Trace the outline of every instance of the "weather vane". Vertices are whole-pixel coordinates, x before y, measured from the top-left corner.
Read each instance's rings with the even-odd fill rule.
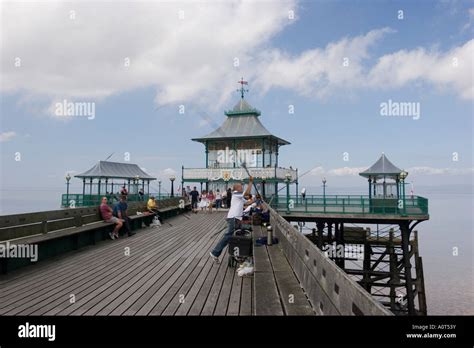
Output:
[[[248,82],[243,80],[243,76],[239,82],[238,80],[238,82],[241,86],[237,91],[241,93],[241,97],[243,100],[244,96],[244,93],[249,91],[248,89],[244,89],[244,85],[248,85]]]

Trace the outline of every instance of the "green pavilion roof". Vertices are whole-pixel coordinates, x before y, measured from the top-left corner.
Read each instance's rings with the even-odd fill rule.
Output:
[[[375,178],[380,177],[397,177],[403,171],[397,167],[386,157],[383,152],[381,156],[370,168],[358,174],[364,177],[371,177]]]
[[[272,138],[276,140],[280,146],[290,144],[290,142],[275,136],[265,128],[258,118],[260,115],[260,111],[254,108],[242,98],[241,98],[232,110],[225,112],[227,118],[221,126],[207,135],[199,138],[192,138],[193,141],[204,142],[211,140],[257,138]]]
[[[153,180],[157,179],[151,176],[140,168],[137,164],[114,162],[104,161],[100,161],[90,169],[82,173],[74,176],[80,178],[106,178],[129,179],[134,179],[138,177],[141,179],[146,179]]]

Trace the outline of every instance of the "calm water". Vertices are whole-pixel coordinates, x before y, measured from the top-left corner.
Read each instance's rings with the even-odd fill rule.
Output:
[[[430,220],[422,223],[415,228],[419,231],[419,248],[423,261],[428,309],[428,313],[434,315],[446,314],[450,315],[463,314],[474,315],[474,294],[473,253],[474,249],[473,236],[474,227],[473,222],[473,193],[468,190],[455,190],[460,193],[436,191],[429,189],[420,190],[416,193],[429,198]],[[15,192],[14,197],[10,191],[3,191],[0,201],[2,210],[0,214],[6,214],[44,210],[58,209],[61,190],[55,191],[51,190],[38,192]],[[344,189],[343,192],[353,194],[366,193]],[[453,255],[453,248],[458,248],[458,255]],[[307,190],[309,194],[313,190]]]

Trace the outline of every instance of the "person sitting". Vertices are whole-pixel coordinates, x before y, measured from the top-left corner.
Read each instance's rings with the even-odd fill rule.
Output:
[[[158,214],[158,209],[155,198],[154,196],[150,196],[150,197],[147,203],[147,210],[151,213],[157,214],[156,215],[159,220],[161,224],[163,222],[161,218]]]
[[[114,230],[108,233],[110,237],[113,241],[117,236],[118,239],[118,232],[123,225],[123,220],[115,216],[113,216],[113,212],[111,208],[108,206],[107,201],[107,197],[102,197],[102,199],[100,207],[100,212],[103,220],[106,222],[115,224]]]
[[[120,195],[126,195],[124,196],[128,195],[128,192],[125,185],[123,186],[122,187],[122,188],[120,192]]]
[[[128,205],[126,201],[127,200],[127,196],[126,195],[122,195],[120,199],[120,202],[116,204],[113,210],[113,215],[120,219],[124,221],[123,225],[125,226],[128,236],[131,236],[135,234],[135,232],[131,231],[128,214]],[[118,231],[115,235],[115,238],[119,238]]]

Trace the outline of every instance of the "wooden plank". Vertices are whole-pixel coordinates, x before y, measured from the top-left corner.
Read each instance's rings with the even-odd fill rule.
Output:
[[[297,278],[282,251],[278,248],[277,244],[273,246],[268,246],[267,249],[273,268],[275,278],[281,299],[281,302],[284,308],[286,315],[316,315],[302,288]]]
[[[210,294],[216,291],[220,291],[220,286],[222,285],[222,281],[225,275],[227,268],[227,247],[221,255],[221,260],[219,264],[214,264],[213,267],[214,272],[212,272],[213,277],[208,277],[199,292],[198,295],[189,312],[189,315],[212,315],[218,294],[213,295],[213,299],[208,302]]]
[[[16,294],[20,292],[18,288],[29,289],[33,288],[37,291],[41,289],[41,283],[51,286],[55,286],[54,280],[63,283],[68,279],[59,277],[60,275],[65,274],[71,277],[76,275],[80,272],[85,271],[90,275],[90,271],[95,269],[105,262],[96,260],[99,259],[109,260],[111,255],[116,254],[117,242],[122,246],[125,244],[133,244],[137,243],[137,239],[128,240],[129,238],[107,243],[100,248],[100,253],[96,253],[95,251],[90,249],[83,254],[75,255],[75,259],[71,259],[64,257],[55,262],[51,262],[48,264],[40,264],[34,267],[34,275],[29,272],[22,272],[23,277],[13,278],[1,285],[5,288],[10,284],[16,286],[10,289]],[[153,232],[144,235],[138,242],[147,240],[153,237]],[[9,290],[3,290],[0,297],[9,296]],[[77,264],[81,265],[79,272]]]
[[[144,315],[159,315],[166,307],[176,291],[182,284],[186,278],[181,281],[179,281],[183,272],[193,269],[192,262],[199,263],[195,259],[196,255],[202,252],[202,249],[207,250],[213,241],[208,238],[214,233],[214,230],[210,228],[208,233],[205,236],[201,237],[199,242],[195,243],[191,249],[186,251],[176,263],[174,267],[168,272],[168,276],[162,277],[159,281],[154,283],[149,292],[151,296],[147,296],[147,301],[135,314]],[[169,292],[168,296],[164,295]]]
[[[83,306],[74,312],[75,315],[80,314],[94,315],[113,300],[113,298],[107,296],[112,293],[117,292],[119,296],[123,295],[126,289],[120,289],[120,287],[136,284],[139,279],[143,279],[150,283],[153,283],[155,279],[161,277],[168,269],[171,266],[190,248],[193,248],[193,241],[188,239],[183,242],[185,243],[174,243],[166,253],[163,258],[159,257],[164,261],[158,265],[153,265],[141,271],[144,273],[135,271],[127,274],[127,278],[126,279],[122,279],[118,282],[109,281],[109,283],[101,286],[98,294],[91,296],[86,306]],[[134,296],[142,294],[134,292],[132,295],[127,297],[125,301],[116,301],[121,305],[125,307],[131,302],[133,301]],[[177,232],[181,232],[180,235],[185,238],[187,235],[177,228]],[[151,277],[148,272],[159,272]],[[132,276],[135,274],[134,278],[130,281],[128,278]],[[178,254],[174,253],[179,250]]]
[[[143,287],[142,293],[140,294],[140,298],[134,302],[132,306],[123,313],[126,315],[141,314],[152,309],[153,307],[149,302],[150,298],[152,298],[156,292],[166,279],[162,281],[158,282],[158,279],[152,278],[147,281],[147,283]],[[179,258],[184,256],[188,250],[185,250],[180,253],[176,254],[175,259],[169,261],[169,263],[160,270],[161,274],[168,272],[168,275],[172,274],[175,269],[177,269],[178,265],[173,266]],[[185,235],[192,235],[189,230],[185,231]],[[195,237],[201,239],[200,235],[196,232]],[[208,221],[210,227],[214,221]],[[205,226],[204,224],[202,230],[205,230]],[[192,241],[195,247],[195,241]],[[171,271],[167,270],[171,267]]]
[[[202,258],[200,262],[194,271],[192,275],[186,281],[178,291],[178,297],[181,293],[184,296],[183,301],[171,301],[166,308],[162,313],[162,315],[173,315],[186,304],[189,304],[188,308],[190,307],[206,276],[208,274],[212,264],[212,260],[210,259],[207,253],[205,253]]]
[[[132,264],[126,268],[119,266],[116,272],[108,276],[104,275],[103,278],[95,279],[93,284],[88,286],[83,287],[84,294],[79,298],[81,302],[76,310],[71,312],[70,307],[66,304],[66,309],[59,314],[71,314],[75,315],[82,314],[92,315],[94,314],[122,294],[120,287],[124,284],[131,283],[135,280],[130,278],[135,275],[135,277],[141,277],[146,276],[147,270],[159,267],[161,261],[163,263],[168,255],[167,248],[171,245],[166,243],[162,249],[158,248],[154,248],[146,253],[142,253],[140,262]],[[109,286],[104,290],[101,286],[108,280]],[[160,257],[156,257],[157,253],[159,253]],[[171,244],[177,241],[173,240]],[[52,310],[56,312],[57,309]]]
[[[15,312],[22,310],[22,307],[26,307],[25,310],[28,314],[33,310],[39,307],[43,307],[58,297],[63,303],[65,298],[69,300],[68,296],[72,293],[80,297],[80,293],[76,291],[77,289],[73,284],[83,284],[84,280],[80,278],[76,278],[73,283],[67,283],[58,287],[56,287],[47,292],[44,292],[42,296],[35,296],[32,300],[31,298],[26,302],[24,306],[18,307],[15,308]],[[101,276],[93,276],[91,279],[95,282],[102,282],[108,278],[116,280],[118,275],[128,274],[122,270],[123,266],[120,262],[115,262],[115,265],[112,269],[108,268],[106,274]],[[117,253],[123,261],[124,256],[123,249],[119,249]],[[63,287],[69,287],[69,291],[67,290],[63,293],[57,291],[65,288]],[[128,267],[130,271],[134,270],[134,266],[131,262]],[[150,249],[150,257],[152,256],[155,251],[156,250]],[[87,290],[90,292],[91,286],[87,286]],[[74,305],[68,305],[68,311]],[[76,301],[76,305],[81,304]]]
[[[260,272],[254,274],[254,295],[255,311],[255,315],[260,315],[264,316],[269,315],[282,315],[284,314],[276,284],[273,273],[269,272]]]
[[[235,269],[231,267],[228,267],[222,286],[219,293],[213,315],[218,315],[222,316],[226,315],[230,298],[234,276],[236,273]],[[239,297],[239,303],[240,301],[240,295]],[[238,313],[238,308],[237,311]]]
[[[255,273],[260,272],[272,272],[272,267],[266,250],[266,246],[254,246],[253,252],[254,256],[254,271]]]
[[[121,242],[121,246],[126,245],[131,245],[128,243],[132,242],[128,239],[124,239],[126,240],[122,240],[118,241]],[[123,258],[123,248],[118,246],[117,244],[117,243],[112,242],[116,248],[118,247],[122,249],[120,253],[115,253],[121,256]],[[110,258],[106,258],[100,262],[94,262],[98,265],[102,265],[100,264],[109,262]],[[35,282],[35,289],[36,291],[32,293],[36,296],[36,292],[41,282],[41,279],[39,282]],[[68,272],[73,274],[73,275],[77,274],[78,269],[81,270],[84,268],[82,267],[77,268],[77,263],[75,272]],[[59,288],[60,287],[64,285],[68,285],[70,283],[64,281],[59,284]],[[54,290],[58,288],[58,286],[53,284],[53,285],[49,288]],[[91,273],[93,272],[87,272],[87,275],[96,277]],[[150,236],[153,236],[153,232],[151,232]],[[102,254],[96,254],[100,256]],[[118,263],[114,261],[114,264]],[[48,281],[48,284],[52,282]],[[137,239],[132,239],[132,241]],[[105,267],[100,267],[101,269]]]
[[[255,315],[283,315],[284,313],[275,279],[274,278],[273,270],[267,250],[267,246],[254,246],[254,278],[253,299]],[[254,239],[263,236],[263,229],[259,226],[255,226],[254,231]]]
[[[153,313],[158,313],[164,315],[170,315],[174,314],[178,307],[190,301],[191,304],[194,299],[194,296],[188,297],[188,293],[193,286],[194,286],[196,281],[202,274],[204,269],[209,269],[212,261],[209,256],[207,252],[208,248],[203,248],[199,254],[195,258],[198,263],[196,267],[192,271],[190,275],[186,279],[180,288],[173,292],[172,288],[165,296],[170,296],[175,299],[168,301],[168,304],[164,309],[163,306],[160,312],[157,307],[154,308]],[[219,237],[215,234],[210,237],[210,245],[214,245]],[[196,287],[200,287],[199,283]]]
[[[240,306],[242,289],[242,282],[243,278],[239,276],[238,276],[237,272],[234,271],[234,277],[232,285],[230,297],[226,315],[230,316],[234,316],[239,315]],[[246,277],[246,278],[251,279],[250,277]]]
[[[208,265],[206,274],[203,272],[196,281],[193,287],[190,291],[186,297],[187,301],[179,307],[175,314],[176,315],[187,315],[188,313],[191,315],[199,315],[203,307],[209,291],[220,267],[221,266],[217,264],[209,258]]]
[[[76,268],[78,263],[82,263],[82,265],[86,265],[90,259],[92,265],[96,255],[95,250],[87,247],[79,251],[71,252],[70,255],[75,255],[74,259],[64,256],[60,256],[54,259],[46,260],[40,264],[30,267],[26,267],[1,277],[0,278],[0,288],[11,282],[15,282],[16,285],[21,285],[25,281],[30,282],[36,285],[38,280],[43,280],[48,279],[48,276],[56,276],[59,269],[66,271],[70,274],[71,272],[71,268]],[[152,238],[153,234],[158,233],[162,234],[173,233],[167,230],[169,230],[170,225],[166,224],[154,229],[145,229],[140,232],[140,241],[144,238]],[[100,254],[106,257],[108,252],[115,250],[117,243],[122,243],[123,239],[113,242],[107,241],[100,246]],[[185,222],[187,219],[182,218],[181,215],[171,219],[178,224],[182,221]],[[0,299],[1,299],[4,292],[0,292]],[[41,273],[37,272],[41,269]]]
[[[240,306],[240,310],[239,315],[242,316],[248,316],[252,315],[253,308],[252,303],[252,291],[254,278],[252,277],[243,277],[242,282],[241,297]]]
[[[192,260],[190,263],[186,262],[182,264],[177,272],[173,274],[173,277],[168,280],[167,284],[172,284],[169,288],[166,284],[160,291],[164,294],[163,295],[159,302],[154,306],[152,310],[149,314],[152,315],[161,315],[164,309],[165,309],[172,299],[174,299],[174,301],[179,303],[180,295],[185,295],[177,293],[177,290],[182,286],[184,282],[197,265],[199,262],[198,254],[202,256],[202,250],[208,250],[214,243],[214,239],[209,239],[208,243],[202,248],[199,246],[196,247],[197,251],[193,258],[191,257],[187,257],[187,260]],[[159,292],[155,293],[155,297],[159,298]],[[180,271],[184,270],[184,271],[180,276]]]

